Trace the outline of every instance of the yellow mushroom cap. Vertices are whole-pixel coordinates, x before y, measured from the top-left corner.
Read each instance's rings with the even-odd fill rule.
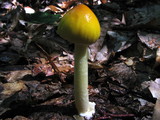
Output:
[[[67,12],[63,17],[60,22],[58,26],[57,33],[63,38],[73,43],[83,44],[87,44],[88,45],[93,43],[99,38],[100,34],[100,25],[98,20],[94,13],[92,12],[90,8],[83,4],[79,4]]]

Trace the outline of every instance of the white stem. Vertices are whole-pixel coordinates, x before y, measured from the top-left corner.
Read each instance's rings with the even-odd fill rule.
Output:
[[[75,100],[76,106],[78,110],[79,113],[83,113],[87,111],[88,109],[89,100],[88,95],[88,70],[87,53],[87,47],[88,46],[84,45],[75,44],[75,61],[74,78],[74,84]]]
[[[89,103],[88,86],[88,52],[87,50],[88,46],[86,45],[79,44],[75,44],[75,61],[74,78],[74,89],[75,101],[76,107],[78,111],[81,116],[87,116],[87,114],[90,114],[92,117],[92,115],[95,111],[94,106],[95,108],[95,104],[90,102]]]
[[[157,98],[155,105],[153,115],[152,120],[160,120],[160,100],[158,99]]]

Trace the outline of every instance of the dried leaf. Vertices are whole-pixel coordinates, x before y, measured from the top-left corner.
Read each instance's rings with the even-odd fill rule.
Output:
[[[149,89],[151,93],[154,98],[160,99],[160,78],[156,78],[156,80],[155,81],[151,81],[149,88]]]
[[[160,45],[160,34],[156,34],[144,32],[142,31],[138,31],[138,33],[137,33],[140,40],[140,41],[146,45],[151,49],[155,49],[159,47]]]
[[[113,26],[118,25],[126,25],[126,19],[124,13],[122,16],[122,20],[121,20],[117,18],[113,18],[111,22]]]
[[[43,64],[38,64],[34,65],[34,67],[32,71],[34,76],[38,75],[39,73],[43,73],[47,76],[50,76],[54,74],[54,72],[51,65]]]
[[[12,10],[12,4],[9,2],[2,2],[1,7],[1,8],[10,10],[11,8]]]
[[[99,63],[90,63],[89,61],[89,68],[97,69],[101,69],[105,67],[103,66]]]
[[[131,70],[133,69],[129,67],[124,63],[116,63],[118,64],[114,64],[110,67],[109,71],[109,75],[110,77],[111,75],[114,82],[115,80],[119,83],[124,86],[126,86],[130,88],[134,87],[135,82],[136,80],[136,76],[133,70]]]
[[[13,10],[12,10],[10,14],[11,14],[11,18],[10,18],[12,22],[11,27],[10,25],[9,31],[11,31],[15,29],[17,27],[18,27],[19,20],[24,18],[21,16],[24,16],[25,13],[24,12],[23,8],[21,6],[17,6],[17,8]]]
[[[20,57],[19,54],[11,52],[4,52],[0,54],[0,62],[4,64],[14,64],[18,61]]]
[[[103,62],[108,60],[110,56],[110,54],[106,45],[103,45],[102,49],[101,50],[97,52],[96,57],[95,59],[99,62]]]
[[[20,80],[26,75],[31,75],[31,73],[32,75],[31,70],[18,70],[16,71],[12,71],[8,74],[5,76],[5,78],[7,81],[8,82],[14,82]]]
[[[76,1],[74,0],[70,0],[72,1],[65,1],[61,3],[57,3],[59,7],[61,7],[63,9],[67,9],[71,7]]]
[[[5,44],[9,42],[8,40],[4,38],[0,38],[0,44]]]
[[[7,83],[2,85],[3,89],[0,93],[2,97],[3,96],[10,96],[14,94],[14,93],[19,91],[27,87],[25,85],[23,82],[14,82],[12,83]]]
[[[106,4],[107,2],[107,0],[100,0],[102,4]]]
[[[17,38],[13,38],[11,41],[11,45],[13,46],[10,47],[11,49],[16,51],[20,53],[23,49],[24,45],[24,41],[21,40]]]
[[[141,106],[145,106],[147,103],[148,102],[144,99],[140,98],[138,98],[139,102],[140,102]]]
[[[20,115],[16,116],[12,119],[15,120],[31,120],[29,118],[22,116],[18,116]]]
[[[109,31],[107,32],[110,38],[111,39],[107,40],[107,44],[108,48],[110,51],[119,52],[126,49],[132,45],[136,40],[135,33],[133,33],[126,31],[120,32],[122,31]]]
[[[126,17],[127,17],[127,21],[126,21],[129,26],[138,26],[136,27],[140,26],[138,27],[142,26],[148,28],[153,28],[160,29],[160,22],[159,24],[160,16],[160,5],[158,4],[149,4],[145,6],[145,4],[143,7],[130,10],[131,11],[127,12]]]
[[[48,10],[50,10],[57,13],[62,12],[64,11],[60,8],[53,5],[51,5],[47,6],[44,10],[44,12]]]

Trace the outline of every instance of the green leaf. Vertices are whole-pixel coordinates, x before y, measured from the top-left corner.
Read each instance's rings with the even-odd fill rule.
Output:
[[[61,16],[61,15],[58,14],[56,15],[46,12],[35,12],[37,13],[27,15],[27,19],[28,17],[27,21],[32,23],[41,24],[53,24],[57,22],[58,22]]]

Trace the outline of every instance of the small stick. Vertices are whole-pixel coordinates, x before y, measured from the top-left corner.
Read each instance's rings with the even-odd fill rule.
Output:
[[[49,55],[39,44],[35,43],[38,48],[40,48],[41,52],[46,56],[49,61],[49,62],[54,70],[55,72],[55,73],[59,74],[60,72],[56,65],[55,64],[52,60],[52,59]]]

